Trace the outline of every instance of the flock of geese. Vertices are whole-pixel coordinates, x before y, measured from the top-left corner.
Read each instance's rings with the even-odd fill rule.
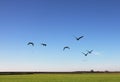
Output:
[[[87,56],[88,54],[92,54],[93,50],[89,50],[91,51],[87,50],[87,53],[83,53],[83,52],[81,53],[85,55],[83,56]],[[79,36],[81,37],[76,37],[74,38],[78,41],[84,37],[85,36]],[[32,42],[28,42],[27,46],[28,45],[30,45],[34,46],[34,43]],[[70,47],[69,46],[65,46],[63,49],[63,51],[66,49],[70,49]],[[41,43],[42,46],[46,47],[48,45],[45,43]]]

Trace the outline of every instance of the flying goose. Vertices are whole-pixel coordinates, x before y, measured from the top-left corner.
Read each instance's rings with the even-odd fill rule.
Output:
[[[85,36],[81,36],[79,37],[75,37],[77,41],[84,37]]]
[[[70,47],[66,46],[63,48],[63,52],[65,49],[70,49]]]
[[[40,44],[43,46],[47,46],[47,44],[43,43]]]
[[[90,55],[93,51],[94,50],[89,50],[91,51],[87,50],[87,51]]]
[[[88,54],[89,53],[84,53],[82,52],[86,57]]]
[[[28,45],[30,45],[34,46],[34,43],[32,42],[28,42],[27,46]]]

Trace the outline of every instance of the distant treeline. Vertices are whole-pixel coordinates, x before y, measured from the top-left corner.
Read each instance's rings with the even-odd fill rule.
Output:
[[[0,75],[19,75],[32,74],[76,74],[89,73],[120,73],[120,71],[96,71],[90,70],[92,71],[81,71],[67,72],[0,72]]]
[[[34,72],[0,72],[0,75],[19,75],[22,74],[20,75],[27,74],[34,74]]]

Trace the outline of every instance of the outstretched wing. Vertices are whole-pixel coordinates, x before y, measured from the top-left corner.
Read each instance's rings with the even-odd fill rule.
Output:
[[[82,54],[86,55],[85,54],[85,53],[82,52]]]
[[[89,51],[92,53],[93,51],[94,50]]]
[[[84,37],[85,36],[81,36],[77,39],[80,39]]]
[[[44,43],[40,43],[42,44],[41,45],[46,46],[48,45]]]
[[[78,37],[74,36],[77,41],[78,39]]]
[[[86,57],[88,54],[89,53],[84,53],[82,52]]]
[[[64,52],[65,48],[65,46],[63,49]]]
[[[63,48],[63,52],[65,49],[70,49],[70,47],[66,46]]]
[[[90,55],[93,51],[94,50],[89,50],[91,51],[87,50],[87,51]]]
[[[79,40],[85,36],[76,37],[75,35],[76,40]]]
[[[34,46],[34,43],[32,42],[28,42],[27,46],[28,45],[30,45]]]

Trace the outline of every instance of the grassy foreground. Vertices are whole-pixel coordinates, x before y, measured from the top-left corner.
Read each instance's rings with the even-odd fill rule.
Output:
[[[87,73],[83,74],[37,74],[21,75],[0,75],[0,82],[120,82],[120,73],[101,73],[103,74],[99,73]]]

